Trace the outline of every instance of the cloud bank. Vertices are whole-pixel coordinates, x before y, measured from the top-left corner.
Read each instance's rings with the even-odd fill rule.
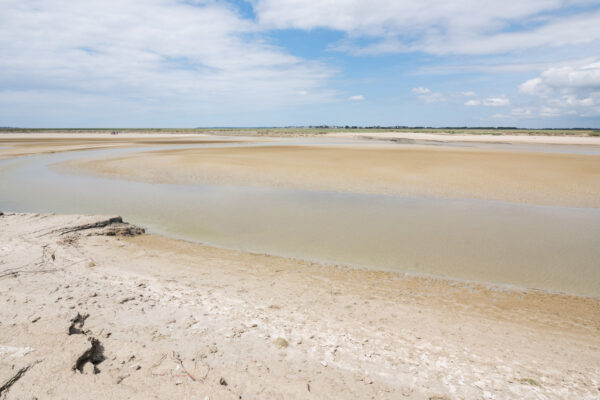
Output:
[[[318,28],[329,28],[347,33],[347,39],[337,45],[337,49],[358,54],[369,54],[422,51],[434,54],[489,54],[521,50],[543,46],[560,46],[588,43],[600,39],[600,12],[585,12],[585,6],[595,3],[591,0],[536,0],[499,2],[495,0],[482,0],[475,2],[468,0],[447,1],[443,0],[372,0],[368,1],[358,0],[323,1],[305,0],[255,0],[255,10],[261,25],[279,29],[292,28],[308,30]],[[557,11],[569,7],[579,11],[565,17],[557,18]],[[365,37],[373,39],[365,45],[359,39]]]
[[[70,126],[200,126],[214,124],[235,125],[239,120],[251,124],[336,123],[411,123],[411,118],[421,118],[423,107],[436,107],[439,123],[479,124],[492,113],[520,122],[538,118],[583,117],[600,117],[600,5],[597,0],[529,0],[524,2],[485,0],[421,0],[339,0],[333,1],[299,0],[91,0],[0,0],[0,125],[27,125],[34,120],[38,126],[62,126],[66,120]],[[351,112],[340,108],[349,101],[356,103],[369,98]],[[413,111],[401,115],[409,121],[397,120],[399,108]],[[293,122],[286,120],[286,112],[298,118]],[[337,121],[326,119],[333,114]]]
[[[5,107],[42,107],[48,104],[70,104],[69,100],[76,96],[83,104],[74,104],[72,109],[83,112],[90,107],[96,107],[97,112],[113,108],[110,104],[126,107],[134,114],[141,110],[151,113],[153,108],[162,112],[169,110],[197,115],[200,123],[203,113],[217,113],[223,110],[245,112],[299,104],[311,104],[330,101],[335,92],[327,88],[327,82],[334,72],[332,68],[291,55],[284,49],[271,45],[264,39],[255,23],[243,17],[230,5],[213,1],[123,0],[92,1],[88,0],[2,0],[0,18],[0,106]]]

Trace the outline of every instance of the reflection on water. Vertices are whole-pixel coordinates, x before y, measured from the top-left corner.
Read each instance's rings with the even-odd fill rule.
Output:
[[[46,166],[56,162],[82,157],[121,153],[133,150],[114,149],[26,157],[0,162],[0,210],[71,213],[120,214],[128,221],[146,227],[149,231],[226,247],[347,264],[490,282],[498,282],[596,296],[600,295],[600,209],[519,205],[477,200],[459,200],[304,191],[283,189],[201,185],[176,185],[129,182],[96,177],[68,175],[52,171]]]

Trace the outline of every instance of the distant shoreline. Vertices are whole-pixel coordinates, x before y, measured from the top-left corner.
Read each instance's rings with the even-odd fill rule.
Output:
[[[387,132],[400,133],[426,133],[444,135],[468,135],[515,136],[563,136],[600,137],[600,128],[573,128],[539,129],[492,127],[476,127],[472,128],[464,127],[429,128],[417,127],[340,127],[315,127],[217,127],[195,128],[9,128],[0,128],[0,134],[9,133],[17,133],[27,134],[36,133],[40,134],[51,133],[93,133],[108,134],[115,132],[120,134],[127,133],[207,134],[230,135],[271,135],[275,136],[312,135],[319,135],[344,132],[345,133],[383,133]]]

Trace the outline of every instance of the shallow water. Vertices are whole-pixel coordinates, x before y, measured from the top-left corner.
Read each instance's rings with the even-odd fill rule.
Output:
[[[600,209],[524,205],[487,201],[374,195],[215,185],[172,185],[123,181],[99,177],[72,175],[53,171],[47,167],[56,162],[85,157],[99,157],[137,151],[130,149],[110,149],[32,156],[0,161],[0,209],[14,211],[105,214],[118,214],[128,221],[145,227],[151,232],[226,247],[345,264],[487,282],[503,283],[585,295],[600,296]],[[175,146],[161,146],[161,150]]]

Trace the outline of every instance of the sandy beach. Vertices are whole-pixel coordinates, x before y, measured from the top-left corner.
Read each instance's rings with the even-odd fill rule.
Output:
[[[455,398],[592,399],[599,397],[600,300],[530,291],[491,290],[482,286],[353,269],[219,249],[144,234],[116,218],[8,213],[0,217],[1,268],[0,393],[3,399],[44,398],[187,398],[192,399],[287,398],[366,398],[451,399]]]
[[[14,212],[5,209],[0,217],[0,393],[1,399],[60,398],[175,398],[198,399],[299,398],[448,399],[597,399],[600,394],[600,299],[508,286],[347,267],[342,265],[225,249],[151,234],[114,216]],[[508,151],[501,149],[440,148],[418,144],[408,148],[394,144],[318,146],[292,146],[263,139],[237,137],[125,135],[118,137],[53,135],[5,136],[0,142],[0,158],[25,160],[37,154],[113,148],[132,148],[168,144],[234,144],[230,146],[133,152],[124,157],[84,158],[52,167],[61,173],[106,176],[111,179],[154,182],[233,184],[334,191],[481,198],[528,204],[598,207],[600,166],[596,155]]]

